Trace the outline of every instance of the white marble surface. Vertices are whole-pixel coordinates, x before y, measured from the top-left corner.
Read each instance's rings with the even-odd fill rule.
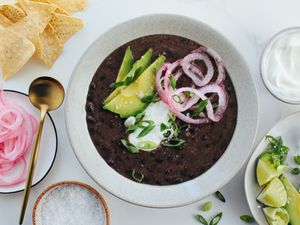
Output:
[[[155,13],[171,13],[189,16],[205,22],[220,31],[238,47],[248,62],[256,81],[259,92],[260,112],[261,117],[257,140],[261,139],[267,130],[281,117],[300,109],[300,106],[291,106],[281,103],[273,98],[266,90],[261,81],[258,68],[260,54],[268,39],[278,31],[287,27],[300,25],[300,16],[299,12],[300,0],[153,0],[149,1],[137,0],[91,0],[86,11],[77,15],[85,19],[86,27],[66,44],[63,54],[49,71],[37,62],[31,62],[20,71],[17,76],[4,84],[4,88],[8,88],[26,92],[31,81],[41,75],[51,75],[59,79],[66,86],[76,63],[81,55],[91,42],[108,29],[118,23],[140,15]],[[59,146],[57,158],[53,168],[47,177],[37,186],[33,188],[24,225],[32,224],[31,215],[34,202],[39,193],[46,187],[55,182],[63,180],[79,180],[90,184],[98,190],[104,196],[111,210],[111,225],[123,224],[128,225],[163,225],[167,224],[180,225],[186,225],[201,224],[194,219],[194,214],[200,211],[201,202],[184,207],[171,209],[151,209],[135,206],[117,199],[96,185],[83,170],[75,158],[68,140],[64,123],[63,107],[52,114],[57,126],[59,137]],[[208,213],[202,213],[207,217],[219,211],[225,212],[219,225],[240,225],[245,224],[239,219],[240,215],[250,213],[246,201],[243,184],[244,167],[236,177],[221,190],[226,197],[226,204],[221,203],[212,196],[208,198],[214,202],[214,209]],[[0,225],[14,225],[18,222],[22,193],[7,195],[0,195]]]

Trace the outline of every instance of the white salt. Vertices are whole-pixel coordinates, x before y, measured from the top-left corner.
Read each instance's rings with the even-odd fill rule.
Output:
[[[42,223],[44,225],[104,225],[106,222],[106,216],[105,209],[102,203],[95,193],[79,185],[67,184],[56,187],[51,192],[46,196],[41,209]]]

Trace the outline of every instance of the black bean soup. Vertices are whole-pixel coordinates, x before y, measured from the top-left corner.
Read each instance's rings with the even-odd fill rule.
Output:
[[[176,184],[190,180],[202,174],[212,167],[225,151],[230,142],[235,129],[237,118],[237,100],[233,85],[226,71],[226,79],[224,83],[229,96],[228,106],[223,118],[220,122],[198,125],[192,125],[185,131],[181,132],[180,138],[185,139],[186,143],[178,148],[162,147],[162,146],[151,152],[141,151],[135,154],[128,152],[120,143],[120,139],[128,137],[125,131],[124,120],[117,115],[102,108],[102,102],[111,92],[109,85],[114,82],[123,58],[126,48],[130,46],[135,59],[139,59],[149,48],[153,49],[152,61],[160,55],[166,55],[166,62],[173,62],[183,57],[196,48],[201,47],[198,43],[182,37],[170,35],[159,35],[144,36],[129,42],[118,48],[114,51],[101,63],[92,80],[88,92],[86,106],[86,118],[89,132],[92,140],[99,153],[108,164],[115,170],[122,175],[134,181],[132,174],[133,170],[141,172],[144,176],[143,183],[154,185],[169,185]],[[190,81],[182,79],[182,84]],[[214,65],[216,71],[216,65]]]

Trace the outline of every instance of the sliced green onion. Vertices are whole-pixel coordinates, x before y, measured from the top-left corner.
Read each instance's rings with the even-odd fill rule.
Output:
[[[206,212],[211,210],[213,205],[212,201],[207,201],[209,202],[204,203],[201,208],[202,210],[202,211]]]
[[[199,116],[199,114],[203,112],[206,107],[208,103],[208,102],[207,98],[206,100],[203,100],[199,102],[196,109],[193,113],[192,116],[194,117]]]
[[[139,133],[140,134],[136,137],[139,138],[144,137],[145,136],[152,131],[155,127],[155,125],[150,125],[146,127]]]
[[[255,221],[253,217],[249,215],[244,215],[240,216],[240,219],[246,223],[254,223]]]
[[[172,97],[175,102],[180,103],[183,101],[181,99],[180,96],[177,95],[173,95]]]
[[[220,221],[222,217],[223,213],[221,213],[223,212],[219,213],[212,218],[209,224],[210,225],[217,225]]]
[[[295,164],[296,162],[299,166],[300,164],[300,155],[297,155],[295,156],[294,157]]]
[[[132,175],[133,179],[136,181],[140,183],[143,181],[144,177],[144,175],[140,172],[134,169],[133,168]]]
[[[138,113],[135,118],[136,118],[136,124],[140,122],[143,118],[145,116],[145,112],[140,112],[142,113]]]
[[[292,174],[295,175],[296,175],[300,174],[300,168],[293,168],[291,171]]]
[[[135,132],[138,127],[137,125],[132,125],[134,126],[131,126],[126,129],[126,133],[131,133]]]
[[[169,128],[166,124],[162,123],[161,122],[160,129],[161,132]]]
[[[185,142],[185,140],[177,138],[173,139],[172,139],[167,142],[163,142],[162,145],[166,147],[178,147],[184,144]]]
[[[176,80],[172,74],[169,78],[170,82],[172,88],[175,89],[176,87]]]
[[[217,198],[221,201],[225,203],[226,202],[225,198],[221,192],[219,191],[218,190],[215,194]]]
[[[137,145],[139,149],[148,150],[152,150],[157,148],[158,147],[157,144],[151,141],[142,141],[137,144]]]
[[[196,218],[197,220],[204,225],[209,225],[207,221],[202,215],[198,214],[197,213]]]
[[[144,103],[150,104],[149,103],[160,101],[159,100],[158,95],[156,91],[154,94],[147,96],[144,97],[140,100]]]
[[[124,139],[122,139],[120,140],[122,144],[126,149],[128,152],[133,153],[137,153],[139,152],[138,148],[133,145],[126,140]]]

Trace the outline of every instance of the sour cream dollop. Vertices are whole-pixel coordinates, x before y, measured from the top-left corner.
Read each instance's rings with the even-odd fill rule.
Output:
[[[262,58],[261,70],[264,81],[269,90],[277,97],[282,100],[291,103],[300,103],[300,28],[294,28],[282,32],[275,36],[271,41],[267,47]]]
[[[142,137],[138,137],[138,136],[142,130],[142,128],[137,128],[133,133],[129,134],[128,139],[129,142],[133,145],[137,147],[138,149],[146,151],[151,151],[157,148],[163,140],[164,136],[160,129],[161,124],[163,123],[167,125],[168,125],[169,118],[169,114],[170,112],[166,104],[161,101],[159,101],[155,103],[151,103],[145,110],[145,116],[143,117],[143,121],[153,121],[155,126],[148,134]],[[125,121],[125,125],[128,124],[132,124],[133,119],[130,117]],[[150,142],[150,146],[149,148],[149,144]]]

